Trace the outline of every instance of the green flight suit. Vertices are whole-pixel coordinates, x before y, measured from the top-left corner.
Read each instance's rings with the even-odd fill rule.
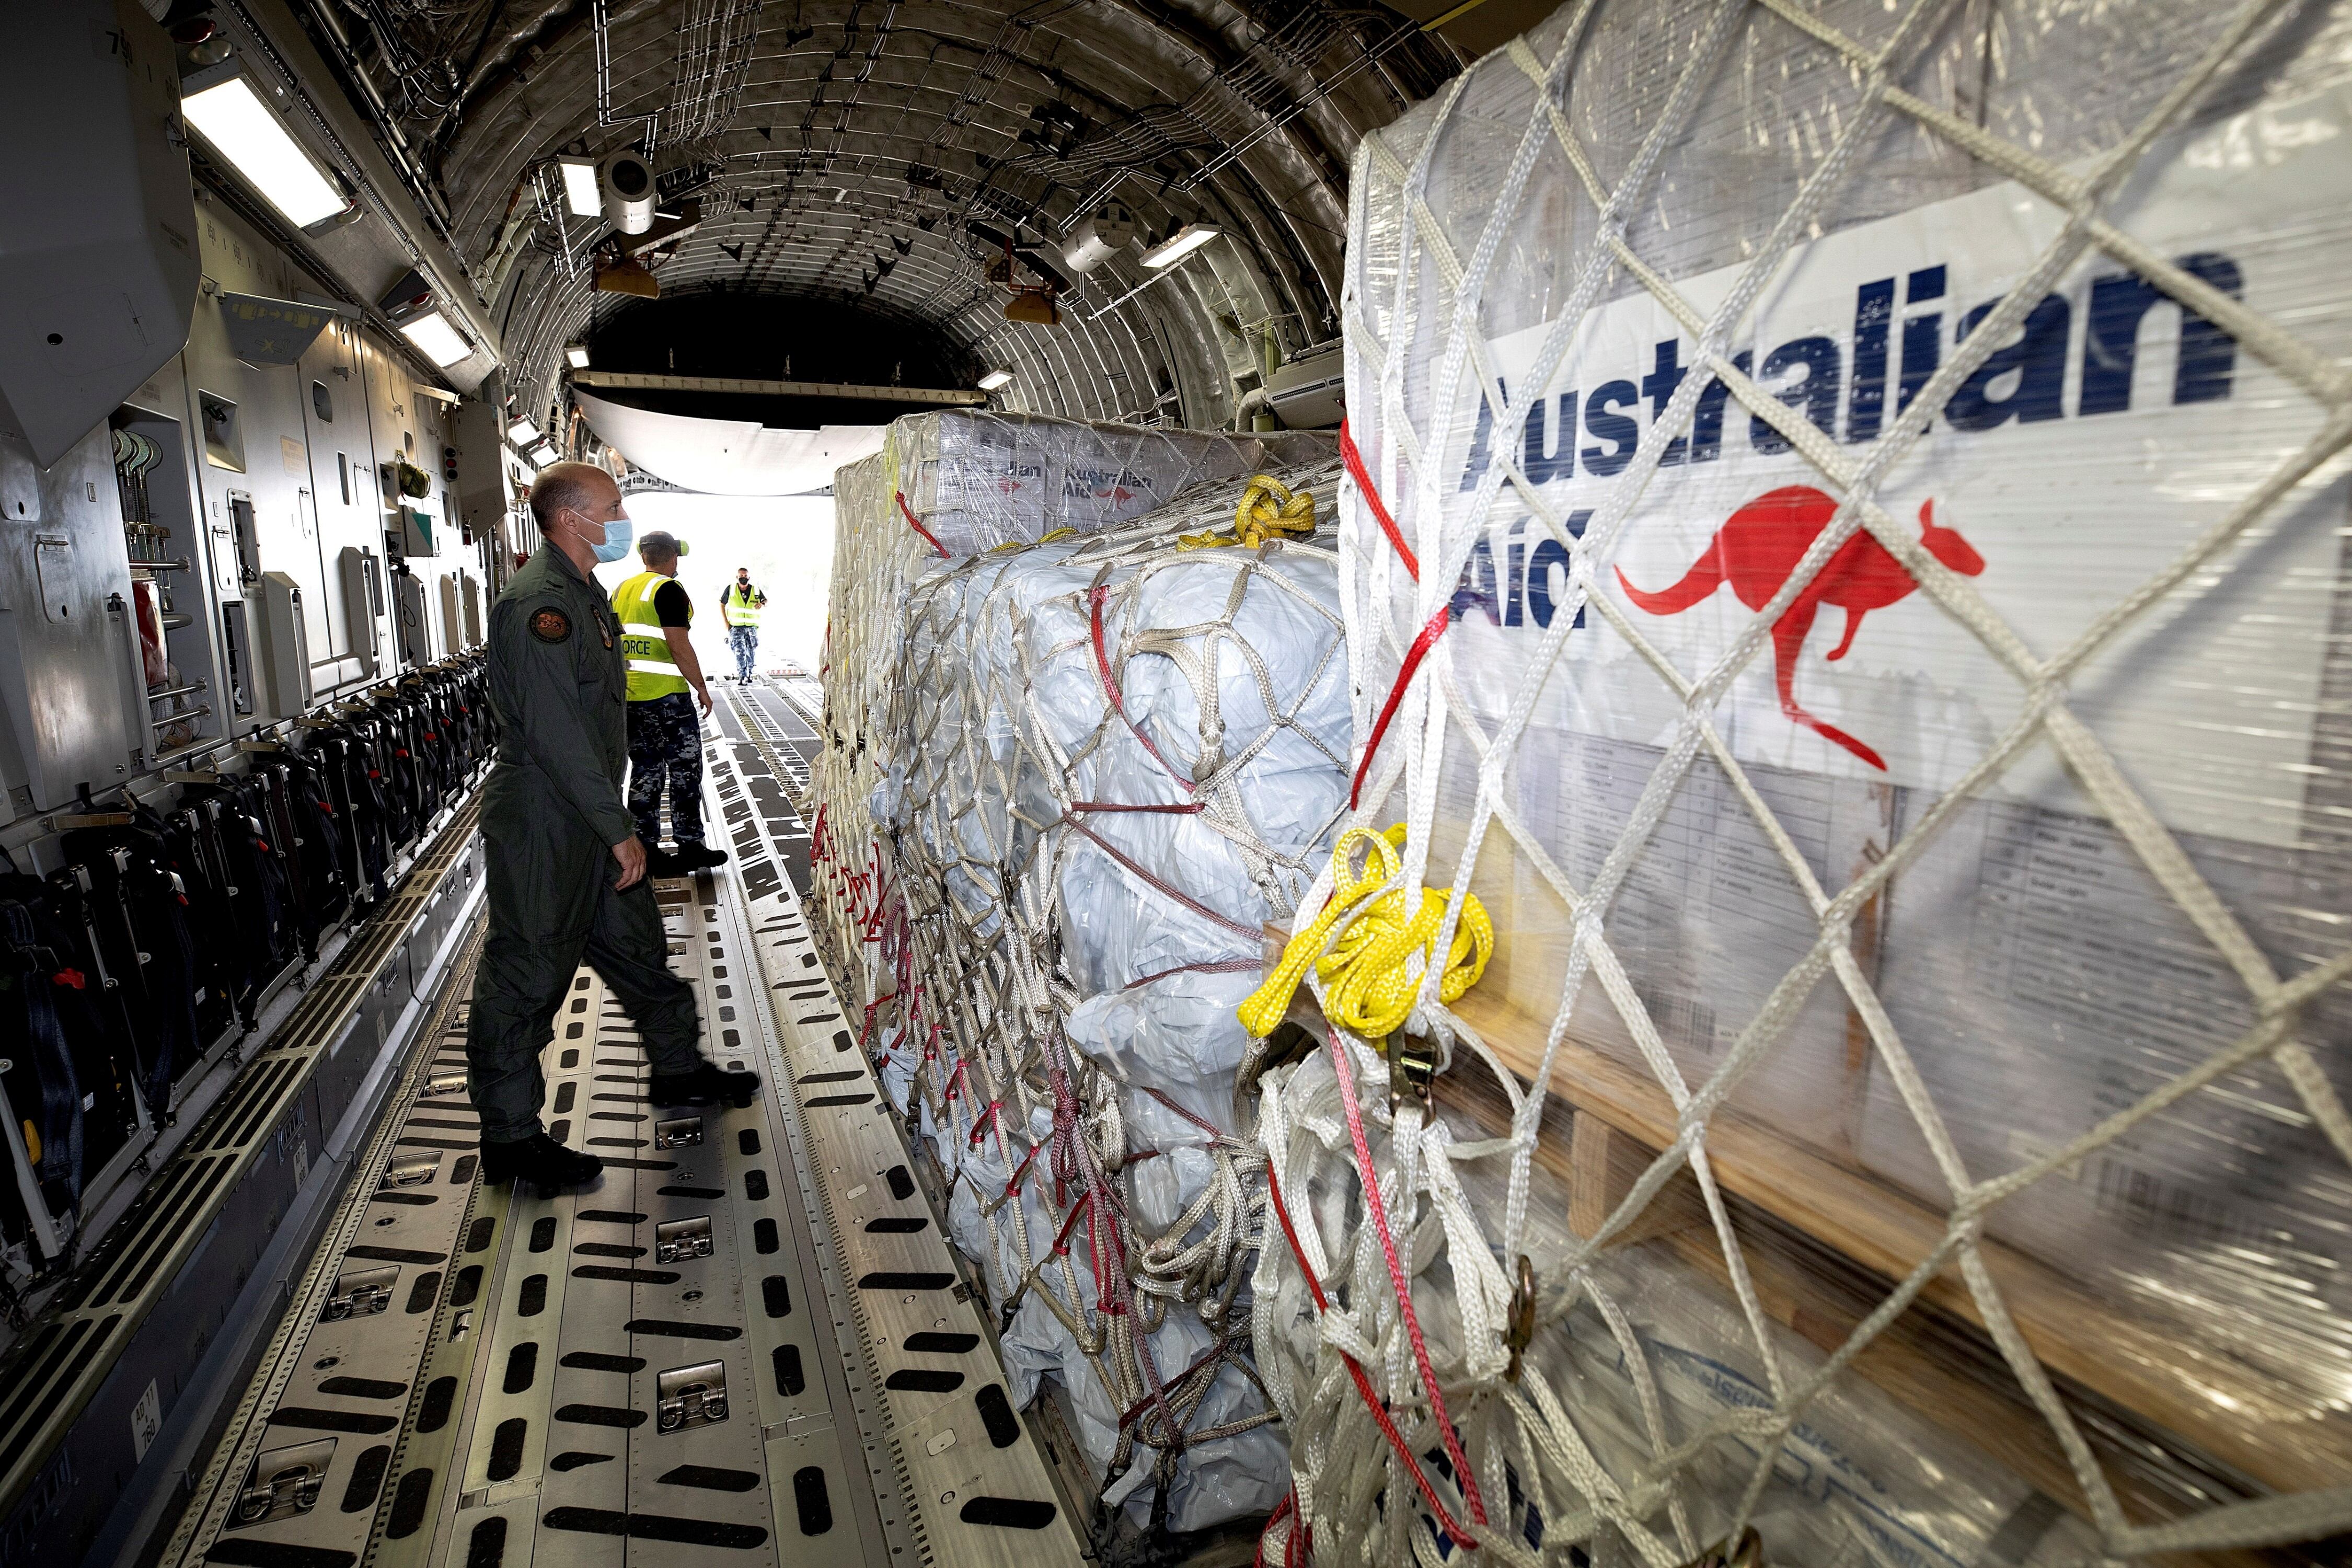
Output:
[[[654,1071],[688,1072],[700,1060],[698,1019],[691,988],[667,969],[667,941],[650,879],[617,892],[618,864],[610,849],[635,832],[622,793],[627,765],[625,662],[618,620],[604,593],[552,545],[543,544],[497,600],[488,621],[488,690],[499,730],[495,763],[482,798],[489,927],[476,979],[469,1022],[468,1087],[487,1143],[518,1141],[541,1130],[538,1113],[546,1093],[540,1058],[583,959],[602,977],[636,1025]]]

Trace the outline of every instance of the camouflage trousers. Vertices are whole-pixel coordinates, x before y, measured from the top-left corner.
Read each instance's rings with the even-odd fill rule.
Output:
[[[672,836],[680,847],[703,844],[701,783],[703,763],[701,736],[692,695],[683,691],[627,704],[627,740],[631,767],[626,803],[635,818],[637,836],[650,847],[660,841],[660,804],[666,783],[668,787]]]
[[[758,628],[747,626],[737,626],[729,627],[729,640],[737,666],[739,680],[748,683],[754,679]]]

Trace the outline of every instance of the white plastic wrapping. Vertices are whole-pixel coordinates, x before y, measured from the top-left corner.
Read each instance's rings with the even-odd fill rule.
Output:
[[[982,1264],[1016,1396],[1054,1379],[1108,1502],[1139,1527],[1192,1531],[1269,1511],[1286,1486],[1286,1447],[1250,1369],[1245,1279],[1261,1215],[1250,1110],[1237,1104],[1247,1040],[1234,1010],[1255,984],[1263,923],[1290,919],[1342,809],[1350,721],[1330,533],[1253,547],[1181,545],[1178,535],[1230,531],[1244,478],[1279,457],[1278,476],[1330,509],[1339,479],[1328,437],[1203,437],[1034,423],[1005,426],[1023,437],[1140,450],[1105,507],[1053,506],[1050,482],[1004,500],[991,478],[1024,465],[950,426],[907,431],[892,489],[955,556],[866,529],[883,492],[880,473],[845,469],[839,487],[845,548],[866,531],[865,560],[837,567],[830,710],[866,715],[825,800],[872,837],[862,864],[848,863],[840,830],[827,835],[844,930],[866,952],[885,1081],[951,1177],[949,1224],[957,1245]],[[1171,455],[1216,476],[1124,527],[1111,512],[1134,504],[1146,460]],[[864,675],[844,669],[843,605],[891,605],[887,637],[869,624],[854,637]]]
[[[2342,834],[2345,446],[2352,305],[2340,268],[2352,169],[2347,6],[1828,4],[1801,6],[1575,4],[1364,148],[1357,166],[1346,310],[1353,433],[1367,471],[1345,501],[1343,548],[1366,824],[1408,823],[1410,879],[1475,890],[1500,933],[1485,981],[1439,1020],[1454,1073],[1538,1081],[1658,1154],[1610,1232],[1678,1180],[1744,1308],[1736,1342],[1815,1310],[1801,1290],[1747,1283],[1723,1195],[1752,1202],[1874,1283],[1886,1312],[1841,1321],[1863,1381],[1901,1388],[1881,1351],[1915,1291],[1956,1321],[1999,1417],[1969,1435],[2004,1462],[2064,1452],[2047,1484],[2121,1555],[2165,1549],[2125,1521],[2188,1515],[2210,1542],[2260,1534],[2253,1498],[2289,1493],[2299,1534],[2341,1528],[2352,1332],[2347,1260],[2352,873]],[[1414,1258],[1455,1330],[1435,1363],[1454,1401],[1493,1387],[1513,1264],[1557,1218],[1527,1207],[1524,1174],[1499,1205],[1446,1210],[1434,1155],[1411,1152],[1401,1173],[1463,1228]],[[1332,1289],[1419,1451],[1440,1433],[1385,1273],[1357,1227]],[[1725,1470],[1678,1453],[1642,1505],[1603,1498],[1589,1531],[1657,1558],[1692,1545],[1657,1508],[1670,1496],[1732,1503],[1782,1448],[1764,1443]],[[1293,1426],[1302,1451],[1365,1415],[1329,1354]],[[2231,1478],[2117,1504],[2120,1468],[2148,1454]],[[1374,1528],[1302,1483],[1320,1549]],[[1825,1389],[1786,1377],[1762,1408],[1801,1421]],[[1538,1115],[1522,1110],[1507,1156],[1536,1159]],[[1916,1383],[1904,1392],[1930,1422],[1948,1414]],[[1297,1268],[1270,1248],[1260,1287]]]

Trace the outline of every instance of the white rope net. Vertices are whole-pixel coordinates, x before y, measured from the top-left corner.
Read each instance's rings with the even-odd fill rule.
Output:
[[[1255,1281],[1259,1369],[1290,1433],[1295,1487],[1260,1550],[1267,1562],[1639,1561],[1662,1568],[1757,1522],[1773,1561],[2062,1562],[2307,1542],[2352,1526],[2351,1121],[2344,1108],[2352,893],[2341,830],[2343,555],[2352,318],[2338,266],[2351,184],[2341,5],[1971,6],[1958,0],[1576,0],[1358,153],[1345,309],[1359,479],[1345,497],[1341,549],[1364,826],[1408,826],[1402,884],[1475,890],[1503,939],[1484,982],[1449,1007],[1428,978],[1410,1028],[1444,1058],[1434,1103],[1391,1092],[1379,1043],[1350,1039],[1264,1079],[1260,1134],[1296,1244],[1268,1238]],[[1847,611],[1836,651],[1805,637],[1829,605]],[[1514,1355],[1523,1258],[1538,1331]]]
[[[828,746],[827,827],[818,847],[836,940],[867,981],[861,1040],[948,1183],[950,1234],[977,1262],[1000,1321],[1016,1404],[1055,1379],[1109,1510],[1139,1529],[1198,1530],[1269,1510],[1287,1482],[1284,1446],[1252,1363],[1245,1292],[1264,1205],[1237,1005],[1257,983],[1264,922],[1290,919],[1342,809],[1349,718],[1330,505],[1338,484],[1329,438],[1182,436],[1175,448],[1121,463],[1132,490],[1167,494],[1170,475],[1213,473],[1139,520],[1030,515],[978,552],[903,564],[890,539],[837,577],[828,717],[849,711],[843,613],[896,574],[892,647],[857,628],[871,660],[862,795],[841,745]],[[1204,542],[1233,529],[1243,477],[1272,458],[1320,452],[1322,462],[1275,472],[1323,504],[1322,532],[1247,547]],[[1037,433],[1075,447],[1169,437],[1035,421]],[[838,489],[846,546],[865,481],[851,469]],[[986,478],[943,455],[937,469],[967,489]],[[928,531],[944,508],[912,509]]]

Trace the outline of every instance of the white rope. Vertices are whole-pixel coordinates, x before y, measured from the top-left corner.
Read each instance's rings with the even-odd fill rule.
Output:
[[[1764,1502],[1777,1458],[1925,1292],[1958,1283],[2078,1489],[2096,1552],[2117,1558],[2304,1541],[2352,1526],[2352,1490],[2338,1486],[2211,1506],[2163,1524],[2133,1523],[2068,1401],[2021,1330],[1981,1237],[1995,1205],[2080,1164],[2230,1074],[2272,1060],[2329,1145],[2352,1162],[2352,1114],[2297,1030],[2306,1009],[2352,973],[2352,949],[2283,974],[2080,712],[2066,683],[2179,587],[2232,571],[2231,552],[2352,443],[2352,369],[2132,235],[2105,211],[2160,140],[2199,110],[2278,22],[2274,0],[2239,5],[2131,130],[2087,164],[2069,169],[1898,85],[1953,9],[1942,0],[1916,0],[1872,47],[1796,0],[1722,0],[1677,20],[1680,69],[1635,145],[1610,148],[1613,184],[1571,123],[1578,95],[1635,90],[1577,77],[1601,16],[1601,0],[1577,0],[1541,32],[1549,58],[1521,39],[1474,67],[1431,109],[1359,148],[1346,294],[1350,400],[1368,476],[1422,564],[1414,585],[1352,483],[1340,565],[1360,748],[1413,637],[1456,590],[1506,497],[1566,554],[1568,585],[1497,719],[1473,710],[1454,637],[1440,638],[1400,702],[1350,826],[1408,825],[1405,882],[1472,886],[1496,826],[1516,874],[1567,910],[1569,942],[1534,1082],[1525,1086],[1428,982],[1420,1008],[1453,1073],[1491,1077],[1510,1132],[1478,1141],[1389,1105],[1383,1058],[1348,1041],[1380,1186],[1443,1387],[1491,1513],[1476,1546],[1500,1562],[1634,1559],[1662,1568],[1739,1529]],[[1974,1174],[1855,947],[1855,925],[1973,801],[2036,750],[2054,754],[2176,910],[2229,965],[2252,1016],[2238,1036],[2069,1139],[1988,1178]],[[2036,645],[1879,503],[1878,489],[2053,285],[2101,252],[2218,329],[2315,405],[2318,422],[2298,450],[2214,508],[2201,533],[2053,652]],[[2019,707],[1956,781],[1860,875],[1828,886],[1716,723],[1715,710],[1834,554],[1864,531],[2017,689]],[[1360,1363],[1415,1456],[1436,1453],[1434,1414],[1418,1382],[1381,1249],[1367,1227],[1332,1067],[1320,1055],[1265,1079],[1258,1132],[1298,1238],[1261,1254],[1253,1313],[1262,1375],[1290,1431],[1297,1510],[1261,1545],[1265,1558],[1367,1563],[1440,1560],[1414,1482],[1364,1409],[1341,1355]],[[1729,347],[1895,126],[1939,139],[2058,207],[2057,226],[1995,306],[1867,445],[1841,445],[1735,361]],[[1790,1362],[1712,1164],[1710,1137],[1733,1090],[1766,1065],[1822,981],[1832,979],[1949,1194],[1942,1234],[1825,1354]],[[1709,668],[1686,673],[1594,585],[1673,444],[1693,436],[1710,384],[1797,455],[1837,506],[1787,578]],[[1815,923],[1814,936],[1698,1084],[1687,1080],[1610,935],[1610,915],[1701,756],[1719,773]],[[1712,308],[1700,310],[1633,236],[1694,125],[1696,108],[1742,24],[1790,28],[1838,60],[1858,90],[1793,199]],[[1556,859],[1517,799],[1518,749],[1586,612],[1628,647],[1681,707],[1637,801],[1581,880]],[[1591,514],[1572,530],[1519,462],[1531,410],[1542,405],[1592,313],[1630,281],[1697,342],[1694,362]],[[1598,990],[1675,1115],[1672,1135],[1591,1236],[1563,1236],[1537,1202],[1538,1143],[1578,1000]],[[1607,1249],[1685,1177],[1724,1268],[1761,1393],[1694,1426],[1670,1406]],[[1526,372],[1504,388],[1482,325],[1509,246],[1559,216],[1528,197],[1549,158],[1547,190],[1580,193],[1571,258]],[[1612,1446],[1552,1382],[1582,1310],[1624,1366],[1639,1444]],[[1502,1377],[1510,1262],[1547,1248],[1538,1293],[1548,1331],[1517,1384]],[[1499,168],[1469,230],[1450,230],[1430,196],[1446,157],[1475,136]],[[1483,405],[1486,465],[1465,489],[1458,430],[1418,427],[1417,410],[1445,417]],[[1727,1489],[1706,1481],[1735,1438],[1745,1468]],[[1523,127],[1496,118],[1513,94],[1528,101]],[[1310,908],[1331,892],[1326,871],[1301,899]],[[1522,1527],[1534,1508],[1545,1525],[1536,1548]],[[1436,1481],[1461,1519],[1457,1478]]]

